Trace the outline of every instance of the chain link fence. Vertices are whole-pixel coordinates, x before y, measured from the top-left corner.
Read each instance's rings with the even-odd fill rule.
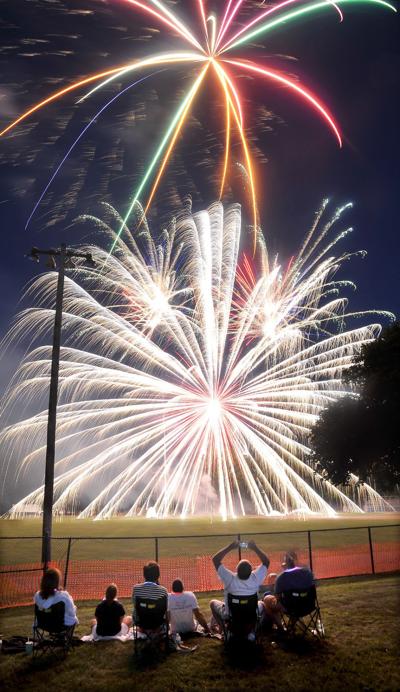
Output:
[[[131,595],[133,585],[143,580],[143,564],[152,559],[160,564],[162,582],[170,590],[174,578],[182,578],[186,589],[201,592],[220,590],[221,585],[210,558],[223,546],[235,540],[246,543],[252,539],[267,553],[271,561],[269,572],[281,572],[282,555],[288,550],[296,550],[300,563],[309,565],[317,579],[395,571],[400,570],[400,525],[266,533],[177,536],[173,537],[67,537],[52,539],[52,565],[60,569],[63,576],[63,584],[76,600],[100,599],[109,583],[117,583],[120,596],[125,598]],[[0,608],[29,604],[38,586],[43,568],[41,561],[41,537],[0,537]],[[243,547],[225,556],[224,564],[234,571],[239,558],[244,558],[254,562],[254,553]]]

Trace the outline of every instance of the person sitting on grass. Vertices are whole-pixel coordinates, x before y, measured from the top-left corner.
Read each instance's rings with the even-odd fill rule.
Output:
[[[57,603],[62,602],[65,604],[64,619],[64,625],[70,627],[78,623],[78,619],[76,613],[76,607],[72,598],[68,592],[60,589],[61,574],[59,570],[55,568],[48,568],[45,572],[42,577],[40,585],[40,589],[34,596],[34,602],[40,610],[47,610]]]
[[[283,631],[282,615],[285,611],[281,601],[281,594],[286,591],[293,590],[305,590],[314,585],[314,578],[311,570],[307,567],[300,567],[298,564],[298,558],[296,552],[292,550],[285,553],[282,563],[283,570],[277,577],[274,586],[274,594],[269,594],[264,597],[263,602],[267,618],[277,626],[278,630]]]
[[[249,596],[257,593],[267,574],[267,570],[270,562],[266,554],[258,548],[254,541],[248,541],[248,548],[257,554],[262,563],[253,571],[252,566],[247,560],[242,560],[237,564],[236,573],[231,571],[222,564],[223,558],[232,550],[238,549],[239,545],[239,541],[235,541],[221,550],[212,557],[213,563],[219,577],[224,585],[224,602],[214,599],[210,602],[210,606],[212,614],[212,625],[213,629],[223,629],[223,622],[229,617],[228,602],[228,595],[243,596]],[[259,602],[259,612],[263,614],[263,607],[261,602]],[[249,633],[249,638],[252,638],[253,633]]]
[[[132,623],[132,618],[125,615],[125,610],[121,603],[117,600],[117,586],[112,583],[106,588],[105,597],[97,606],[95,612],[95,618],[92,622],[93,627],[92,632],[93,638],[97,639],[105,637],[116,637],[128,635],[130,627]]]
[[[184,590],[183,582],[179,579],[175,579],[172,585],[172,591],[168,596],[168,618],[170,625],[170,631],[172,638],[176,641],[180,641],[179,635],[192,632],[202,632],[209,633],[209,628],[205,618],[199,609],[197,599],[193,592]]]

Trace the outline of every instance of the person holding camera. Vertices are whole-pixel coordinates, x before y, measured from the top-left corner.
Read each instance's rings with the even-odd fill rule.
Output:
[[[220,579],[224,585],[224,602],[214,599],[210,602],[210,606],[212,614],[211,626],[215,629],[223,630],[223,621],[229,616],[228,605],[228,595],[245,596],[249,596],[257,593],[266,576],[270,561],[266,554],[259,548],[254,541],[250,541],[246,544],[235,541],[230,544],[215,554],[212,559],[215,568]],[[222,562],[225,556],[230,552],[239,548],[247,548],[253,551],[262,562],[257,568],[253,570],[252,566],[248,560],[240,560],[236,568],[236,573],[229,570]],[[264,609],[260,600],[259,605],[260,614]]]

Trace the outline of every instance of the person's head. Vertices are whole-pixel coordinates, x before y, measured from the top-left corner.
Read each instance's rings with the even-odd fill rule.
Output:
[[[238,563],[237,568],[237,575],[240,579],[245,580],[247,580],[250,576],[252,571],[252,567],[250,563],[246,560],[242,560]]]
[[[40,593],[41,597],[45,599],[49,597],[55,593],[59,588],[61,578],[61,574],[59,570],[55,568],[50,568],[45,571],[42,577],[40,585]]]
[[[297,555],[295,551],[291,550],[285,553],[282,563],[282,567],[286,569],[290,569],[296,566],[298,561]]]
[[[172,592],[175,593],[181,593],[184,591],[184,587],[183,582],[179,579],[175,579],[172,584]]]
[[[145,581],[152,582],[157,582],[160,576],[160,569],[158,563],[153,561],[151,561],[144,565],[143,572]]]
[[[107,588],[105,594],[106,601],[110,603],[117,598],[117,588],[116,584],[112,583]]]

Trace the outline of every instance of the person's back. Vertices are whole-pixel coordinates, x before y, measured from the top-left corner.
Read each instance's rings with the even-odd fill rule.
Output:
[[[112,584],[107,588],[105,598],[97,605],[95,613],[96,623],[96,633],[98,636],[105,637],[114,636],[120,633],[124,616],[125,616],[125,610],[122,605],[117,599],[117,590],[116,585]]]
[[[312,572],[308,568],[295,566],[294,568],[286,570],[279,575],[278,576],[275,585],[275,592],[276,594],[291,590],[300,589],[309,589],[314,583]]]
[[[65,606],[64,619],[64,624],[69,627],[78,623],[78,619],[76,615],[76,607],[72,598],[68,592],[59,589],[61,573],[56,568],[49,568],[44,574],[41,580],[40,589],[34,596],[34,603],[42,610],[47,610],[59,602],[63,602]]]
[[[167,589],[164,587],[159,585],[158,581],[160,576],[159,565],[155,562],[149,562],[143,567],[144,583],[137,584],[133,587],[132,598],[134,606],[137,598],[156,600],[163,598],[167,599],[168,595]]]
[[[297,564],[297,556],[293,551],[286,554],[282,565],[286,568],[277,577],[274,590],[276,595],[291,590],[305,590],[314,585],[314,578],[311,570],[307,567],[302,567]]]
[[[269,560],[265,554],[257,548],[256,544],[250,541],[249,544],[250,549],[255,550],[262,562],[257,568],[253,570],[250,563],[246,560],[241,560],[237,566],[236,572],[233,572],[227,568],[222,563],[221,555],[226,554],[227,549],[223,549],[212,558],[219,577],[224,585],[224,597],[226,610],[228,610],[228,595],[241,596],[247,596],[257,594],[259,588],[266,576]],[[232,546],[236,547],[236,542],[227,547],[231,550]]]
[[[177,633],[183,634],[197,631],[200,624],[200,631],[209,632],[208,625],[204,616],[199,609],[197,598],[193,592],[184,590],[183,582],[179,579],[175,579],[172,585],[172,592],[168,594],[168,609],[171,634],[174,635]]]
[[[284,598],[283,594],[288,591],[302,590],[306,590],[314,585],[314,578],[310,569],[306,567],[301,567],[296,563],[298,562],[297,555],[294,551],[288,551],[285,555],[282,564],[285,570],[277,576],[274,586],[274,595],[267,593],[264,597],[263,602],[267,621],[275,624],[280,632],[283,632],[283,626],[282,615],[286,612]]]
[[[253,570],[251,564],[246,560],[240,560],[237,566],[235,574],[221,563],[223,559],[230,551],[239,548],[239,542],[235,541],[214,555],[212,559],[215,568],[219,577],[224,585],[224,603],[214,598],[210,603],[212,615],[212,628],[223,628],[223,622],[229,618],[229,595],[236,596],[252,596],[257,595],[258,591],[266,576],[269,563],[269,559],[263,551],[259,549],[253,541],[249,541],[247,546],[250,550],[254,551],[261,561],[261,563],[257,568]],[[259,612],[264,609],[260,601],[258,605]]]
[[[168,610],[170,615],[169,619],[172,633],[178,632],[181,633],[185,633],[194,631],[196,627],[193,614],[193,609],[197,607],[197,600],[192,592],[183,592],[180,594],[176,594],[172,593],[168,595]]]

